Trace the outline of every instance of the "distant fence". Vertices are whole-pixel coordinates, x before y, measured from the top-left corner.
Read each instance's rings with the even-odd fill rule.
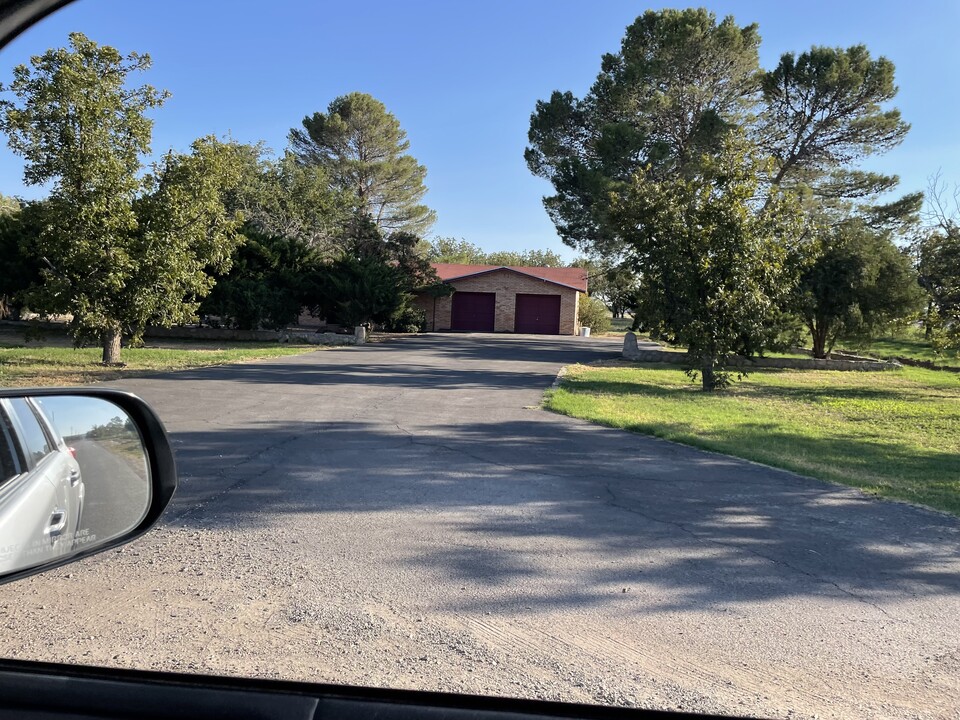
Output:
[[[727,367],[748,369],[753,368],[806,369],[852,371],[878,371],[898,369],[902,366],[898,363],[886,362],[861,358],[855,359],[778,358],[763,357],[749,358],[738,356],[730,356],[726,363]],[[685,365],[689,362],[687,353],[660,349],[639,349],[636,334],[628,332],[624,337],[623,357],[638,362]]]

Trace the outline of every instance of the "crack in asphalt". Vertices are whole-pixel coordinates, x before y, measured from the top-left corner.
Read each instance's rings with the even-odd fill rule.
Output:
[[[609,483],[604,486],[611,499],[610,505],[653,522],[673,527],[685,533],[700,543],[713,545],[750,554],[773,564],[787,568],[796,573],[833,587],[845,595],[875,609],[892,620],[900,622],[898,618],[891,615],[886,609],[864,597],[842,587],[834,581],[822,577],[798,567],[786,561],[765,555],[746,545],[729,542],[724,542],[715,538],[705,537],[690,529],[680,522],[666,520],[649,515],[636,508],[623,505]]]
[[[170,512],[164,516],[164,522],[179,521],[198,515],[211,504],[228,494],[266,475],[272,470],[268,468],[258,473],[240,479],[212,495],[201,500],[179,512]],[[214,475],[225,480],[227,473],[262,458],[272,452],[311,435],[321,435],[322,431],[318,429],[306,433],[292,434],[255,452],[228,466],[219,468]],[[373,403],[357,410],[347,419],[353,421],[367,418],[373,410],[375,411],[387,403],[387,398],[380,402]],[[401,398],[406,392],[401,390],[388,399],[393,400]],[[202,418],[201,423],[214,426],[216,421]],[[316,421],[313,425],[322,427],[327,421]],[[174,444],[182,444],[182,440],[173,438]]]
[[[468,451],[462,448],[455,447],[439,442],[430,442],[417,438],[421,437],[395,423],[397,429],[408,435],[411,444],[431,448],[444,450],[456,454],[468,457],[483,464],[508,470],[518,473],[538,477],[552,477],[560,479],[568,479],[571,475],[560,473],[553,473],[541,471],[534,471],[506,463],[501,463]]]
[[[680,522],[665,520],[645,513],[636,507],[625,505],[608,482],[603,485],[610,499],[607,505],[644,518],[649,521],[678,529],[699,543],[744,552],[773,564],[778,565],[823,584],[834,588],[841,593],[878,611],[895,622],[903,622],[889,613],[885,608],[867,598],[839,585],[838,583],[796,566],[784,560],[769,556],[743,544],[722,541],[714,538],[706,537],[690,529]],[[452,453],[469,457],[483,464],[513,471],[520,474],[543,477],[569,478],[570,474],[552,473],[524,469],[511,464],[499,463],[475,453],[439,442],[428,442],[399,423],[393,422],[394,427],[409,437],[411,444],[432,448],[445,450]]]
[[[250,482],[267,474],[272,468],[268,468],[259,473],[242,478],[210,496],[198,501],[193,505],[179,512],[172,512],[165,516],[165,522],[178,521],[192,516],[226,495]],[[268,453],[291,443],[305,436],[302,435],[291,435],[256,452],[229,466],[219,468],[216,473],[217,477],[225,479],[228,472],[241,467],[261,458]]]

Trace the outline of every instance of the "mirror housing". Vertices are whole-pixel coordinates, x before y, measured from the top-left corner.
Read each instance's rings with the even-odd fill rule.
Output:
[[[0,562],[0,584],[9,582],[64,565],[127,543],[143,534],[155,524],[173,497],[178,481],[173,452],[164,426],[154,411],[140,398],[126,391],[83,387],[79,388],[46,388],[0,389],[0,441],[9,443],[8,461],[16,464],[17,475],[0,486],[0,557],[26,548],[27,563],[6,568]],[[74,415],[70,425],[78,423],[86,433],[80,441],[98,446],[106,462],[100,465],[101,480],[104,466],[124,467],[127,478],[110,477],[112,483],[140,484],[138,488],[125,487],[141,500],[123,509],[117,488],[98,497],[101,514],[111,514],[113,525],[105,538],[87,535],[80,527],[85,490],[98,476],[84,477],[76,449],[66,446],[62,433],[45,415],[44,408],[52,405],[69,408],[71,397],[79,409],[97,407],[96,400],[126,415],[125,421],[118,413],[109,424],[100,424],[112,411],[95,419]],[[80,510],[68,510],[70,503],[50,499],[39,506],[45,526],[41,537],[32,518],[23,515],[36,514],[20,505],[4,519],[2,503],[10,500],[3,493],[3,487],[18,483],[41,487],[52,497],[51,487],[58,482],[78,496]],[[41,438],[45,434],[53,447],[47,457],[28,470],[30,448],[19,447],[31,430],[25,425],[37,421],[34,434]],[[65,528],[74,536],[53,550],[46,546],[56,541]],[[119,428],[120,434],[97,440],[108,428]],[[29,560],[29,554],[44,555],[33,562]],[[55,462],[59,463],[55,471],[45,471]],[[67,524],[75,512],[74,526]],[[113,449],[113,454],[103,452],[104,447]],[[141,448],[133,447],[137,438]]]
[[[6,2],[0,2],[0,48],[6,45],[18,35],[46,16],[74,1],[72,0],[6,0]]]

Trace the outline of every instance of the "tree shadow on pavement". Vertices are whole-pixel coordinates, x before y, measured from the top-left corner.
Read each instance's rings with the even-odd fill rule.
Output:
[[[280,361],[262,361],[253,363],[180,371],[168,378],[175,381],[218,380],[259,385],[294,385],[301,386],[334,385],[375,387],[432,388],[498,387],[505,388],[528,388],[551,381],[560,365],[618,357],[620,345],[607,342],[579,342],[581,338],[534,339],[522,337],[497,336],[487,341],[475,336],[428,335],[406,338],[389,343],[350,348],[323,353],[319,360],[310,356],[300,364],[288,357]],[[532,363],[542,363],[542,370],[528,367]],[[520,371],[510,363],[522,364],[526,369]],[[410,361],[403,361],[408,352]]]
[[[229,529],[277,523],[290,513],[315,516],[303,525],[353,537],[397,519],[403,542],[383,540],[384,556],[446,582],[467,581],[516,590],[516,603],[551,608],[616,603],[621,586],[667,592],[652,610],[703,611],[738,603],[813,596],[852,598],[873,604],[900,597],[960,597],[960,519],[909,505],[875,500],[857,492],[744,461],[532,411],[530,420],[419,427],[361,422],[262,424],[231,431],[176,433],[174,438],[184,482],[166,522],[200,528]],[[482,600],[448,598],[449,607],[468,612],[487,609]]]

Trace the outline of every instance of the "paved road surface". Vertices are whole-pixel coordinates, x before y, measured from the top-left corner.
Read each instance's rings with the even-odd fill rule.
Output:
[[[0,590],[1,655],[100,664],[423,688],[786,717],[957,717],[960,696],[960,521],[726,457],[587,424],[536,409],[542,393],[564,363],[615,356],[617,345],[604,340],[494,336],[426,336],[395,342],[124,382],[158,408],[173,434],[184,482],[163,526],[132,546],[29,581]]]
[[[111,445],[88,439],[76,439],[71,444],[76,452],[84,483],[85,496],[81,528],[103,540],[111,539],[131,529],[144,517],[149,501],[149,487],[144,468],[135,467],[134,457],[125,457],[111,450]]]

